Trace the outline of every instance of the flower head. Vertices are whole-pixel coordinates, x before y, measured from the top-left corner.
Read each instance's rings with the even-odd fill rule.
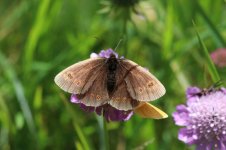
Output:
[[[117,57],[115,58],[118,58],[118,54],[110,48],[106,50],[101,50],[99,54],[93,53],[91,53],[90,57],[93,58],[98,57],[109,58],[111,54],[113,54]]]
[[[115,19],[119,20],[122,19],[127,21],[131,20],[131,15],[134,14],[140,15],[140,13],[138,9],[138,6],[141,0],[103,0],[102,3],[104,7],[98,12],[103,13],[109,13],[111,17],[112,16],[116,18]]]
[[[176,125],[183,126],[185,127],[179,130],[178,139],[190,145],[194,144],[197,146],[196,150],[209,150],[213,149],[218,150],[226,150],[226,89],[222,88],[217,90],[210,90],[210,91],[200,95],[202,92],[202,90],[196,87],[192,87],[187,90],[187,105],[178,105],[173,115]]]
[[[138,3],[140,1],[138,0],[111,0],[113,4],[118,6],[121,7],[131,7]]]
[[[87,105],[82,104],[75,94],[72,94],[71,98],[71,102],[74,103],[75,103],[79,104],[81,108],[85,111],[90,112],[94,112],[99,115],[103,115],[107,121],[124,121],[129,120],[132,115],[133,115],[133,111],[132,110],[126,111],[119,110],[115,108],[108,104],[105,104],[101,106],[95,107],[89,106],[85,106]]]
[[[226,49],[224,48],[220,48],[211,53],[211,57],[214,63],[219,67],[226,67]]]

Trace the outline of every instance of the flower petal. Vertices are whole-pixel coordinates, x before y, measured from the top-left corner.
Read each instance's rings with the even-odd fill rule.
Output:
[[[132,110],[128,111],[125,111],[119,110],[115,108],[108,104],[105,104],[105,105],[97,107],[95,110],[95,112],[99,115],[103,115],[107,121],[126,121],[130,119],[133,114],[133,111]]]
[[[212,143],[204,143],[206,144],[202,143],[200,144],[198,144],[196,148],[196,150],[212,150]]]
[[[80,101],[77,97],[76,94],[72,94],[71,97],[70,101],[73,103],[78,103],[76,104],[80,103]]]
[[[95,108],[96,107],[89,106],[83,105],[85,104],[80,103],[80,106],[84,111],[89,112],[94,112]]]
[[[131,111],[126,111],[118,110],[115,108],[109,105],[105,110],[104,108],[104,114],[103,114],[105,118],[109,121],[125,121],[129,119],[130,119],[131,115],[132,117],[133,112]]]
[[[202,92],[200,91],[202,90],[197,87],[189,87],[188,89],[187,87],[186,96],[188,100],[190,98],[196,96],[197,93]]]
[[[226,140],[224,141],[220,141],[219,147],[221,148],[218,150],[226,150]]]
[[[95,58],[99,57],[99,55],[95,53],[91,53],[90,56],[90,58]]]
[[[113,54],[117,57],[115,58],[118,58],[118,54],[116,52],[109,48],[110,49],[105,50],[101,50],[101,53],[100,51],[99,56],[105,58],[109,58],[111,54]]]
[[[196,140],[197,139],[193,138],[193,134],[192,130],[190,130],[186,128],[182,128],[181,130],[180,128],[178,135],[178,139],[186,143],[187,144],[193,144]]]
[[[222,88],[224,87],[220,88],[221,91],[225,94],[226,94],[226,88]]]
[[[184,126],[188,125],[188,121],[187,121],[189,118],[188,111],[185,105],[178,105],[176,108],[177,111],[173,113],[173,117],[176,125],[183,126]]]

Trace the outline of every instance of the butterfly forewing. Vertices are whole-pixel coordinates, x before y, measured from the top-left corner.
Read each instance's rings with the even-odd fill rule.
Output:
[[[127,89],[133,99],[135,99],[139,101],[151,101],[157,99],[165,94],[165,89],[164,87],[158,79],[147,70],[144,68],[129,60],[124,59],[120,61],[120,66],[129,71],[128,72],[125,77],[125,80],[127,85]]]
[[[99,71],[97,73],[97,77],[92,84],[92,85],[89,89],[85,94],[81,94],[77,95],[81,102],[87,106],[91,106],[96,107],[104,104],[108,102],[109,100],[109,98],[107,88],[106,82],[107,78],[106,70],[106,66],[103,65]]]
[[[78,94],[82,94],[86,92],[91,86],[96,78],[97,78],[98,72],[103,66],[105,62],[104,63],[105,59],[103,58],[91,58],[77,63],[67,68],[62,71],[56,76],[54,80],[57,85],[65,91],[71,93]]]

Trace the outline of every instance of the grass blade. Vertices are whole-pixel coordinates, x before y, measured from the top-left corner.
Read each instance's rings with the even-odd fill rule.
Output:
[[[205,45],[200,36],[198,31],[197,31],[195,23],[193,22],[194,27],[197,35],[198,39],[203,51],[207,64],[208,69],[210,74],[213,81],[214,82],[216,82],[220,80],[220,77],[215,67],[215,66],[212,61],[209,54],[208,50]]]
[[[60,94],[60,96],[67,109],[67,111],[71,114],[71,118],[73,122],[74,127],[78,137],[84,149],[85,150],[90,150],[90,148],[87,140],[86,139],[85,135],[84,135],[82,130],[78,124],[77,123],[76,117],[73,116],[76,116],[75,113],[68,103],[66,97],[62,94]]]
[[[29,35],[27,39],[28,39],[26,44],[25,46],[24,63],[24,71],[26,76],[29,71],[30,71],[35,49],[38,43],[39,38],[40,38],[44,31],[47,27],[47,23],[46,18],[47,12],[50,4],[50,0],[42,0],[40,4],[38,9],[36,19]]]
[[[208,17],[203,9],[198,2],[196,2],[197,4],[198,9],[199,13],[203,19],[205,23],[209,29],[209,32],[210,30],[212,34],[214,38],[214,39],[216,42],[219,48],[220,47],[224,47],[226,44],[223,37],[221,35],[214,24],[213,23]]]
[[[16,73],[13,68],[9,63],[5,56],[0,52],[0,65],[3,70],[4,71],[6,75],[12,83],[12,85],[14,88],[17,99],[19,103],[25,119],[27,123],[28,127],[30,131],[33,135],[35,138],[36,136],[36,132],[34,122],[31,111],[27,102],[27,100],[24,94],[24,90],[22,85],[18,78],[17,77]]]

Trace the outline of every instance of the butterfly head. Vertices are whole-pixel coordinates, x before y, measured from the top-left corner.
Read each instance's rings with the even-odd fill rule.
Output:
[[[109,58],[116,58],[116,55],[113,53],[111,53]]]

